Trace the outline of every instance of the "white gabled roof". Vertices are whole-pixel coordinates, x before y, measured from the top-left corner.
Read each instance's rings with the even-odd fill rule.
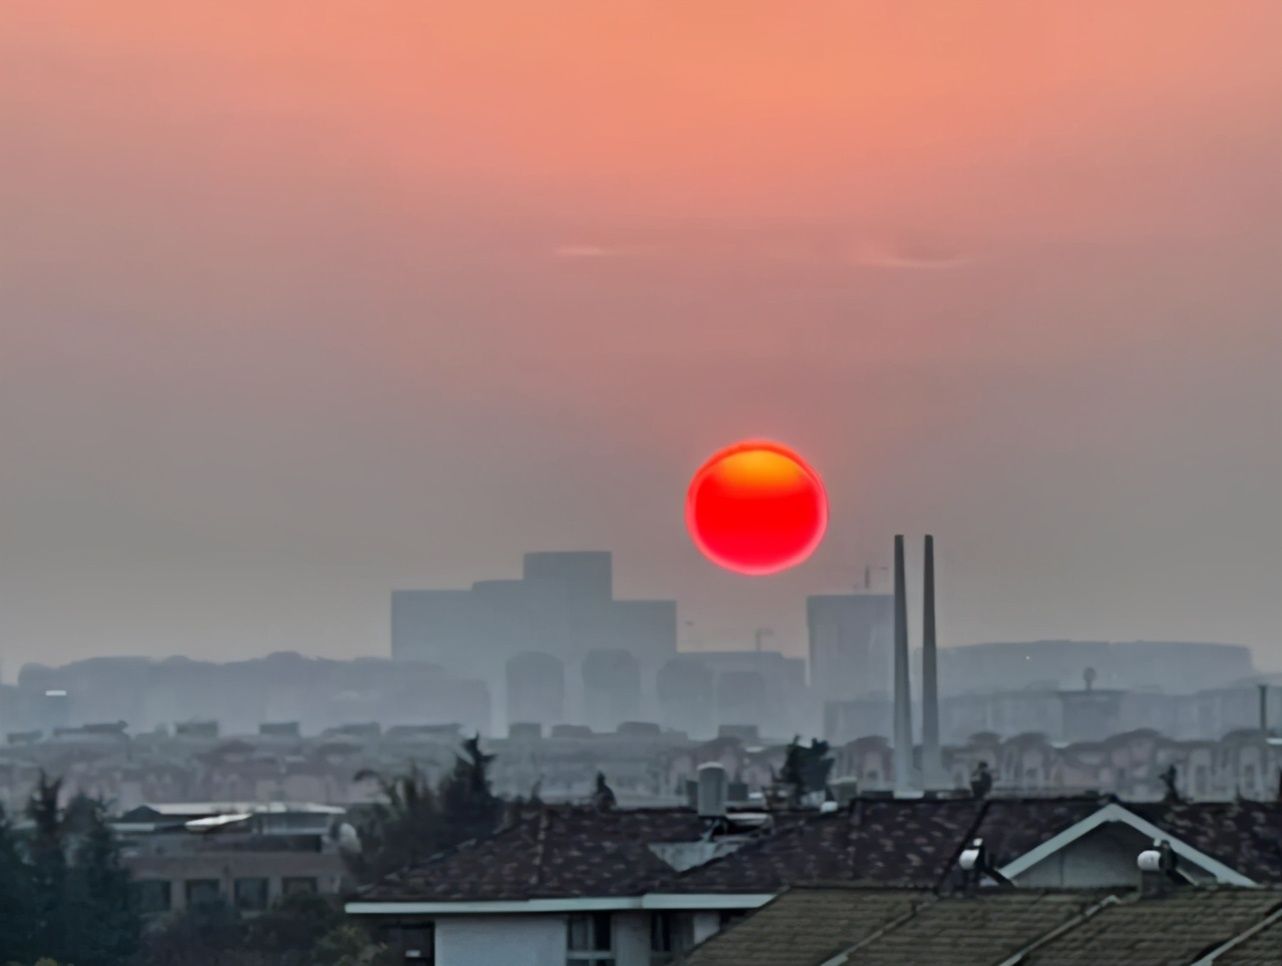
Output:
[[[1194,848],[1162,828],[1144,819],[1117,803],[1108,803],[1097,811],[998,869],[1005,878],[1013,878],[1025,872],[1102,825],[1113,822],[1127,825],[1153,841],[1166,840],[1178,857],[1202,869],[1223,884],[1249,887],[1257,885],[1254,881],[1216,859]]]

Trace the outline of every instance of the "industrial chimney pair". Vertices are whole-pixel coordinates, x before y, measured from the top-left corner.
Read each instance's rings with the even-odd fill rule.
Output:
[[[894,542],[894,713],[893,729],[895,794],[901,797],[915,797],[924,789],[937,790],[948,786],[943,770],[939,739],[933,536],[925,535],[923,570],[922,713],[922,755],[920,776],[916,775],[913,763],[912,715],[910,684],[904,546],[904,536],[896,534]]]

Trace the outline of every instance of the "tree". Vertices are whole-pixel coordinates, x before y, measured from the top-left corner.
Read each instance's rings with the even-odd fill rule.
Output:
[[[466,740],[452,770],[434,790],[427,778],[414,764],[403,774],[389,778],[368,770],[357,773],[356,780],[374,779],[378,784],[384,800],[372,806],[360,824],[361,853],[349,859],[349,867],[361,882],[375,881],[398,869],[414,865],[443,850],[493,832],[503,817],[505,803],[491,792],[488,771],[494,756],[481,751],[479,735]]]
[[[367,770],[357,773],[356,780],[373,779],[378,784],[383,800],[372,805],[359,823],[360,853],[349,857],[348,863],[354,875],[363,882],[375,881],[403,866],[417,863],[440,849],[442,822],[435,792],[424,773],[412,762],[408,771],[391,778]]]
[[[244,950],[244,926],[237,911],[223,900],[195,904],[170,917],[154,930],[150,930],[144,941],[141,962],[149,966],[246,966],[254,960]],[[256,958],[264,966],[271,962],[267,956]]]
[[[266,955],[271,962],[286,966],[290,964],[310,965],[314,960],[313,949],[318,939],[342,924],[344,916],[337,904],[329,898],[312,893],[297,893],[283,895],[267,910],[248,923],[245,945],[249,950]]]
[[[64,847],[63,815],[59,804],[62,783],[61,779],[50,779],[42,770],[25,809],[25,815],[33,824],[27,848],[32,908],[32,929],[39,954],[58,960],[67,960],[68,925],[66,904],[67,872],[67,859]]]
[[[443,822],[442,837],[444,846],[451,846],[490,834],[496,828],[502,816],[503,808],[501,800],[490,791],[488,769],[495,756],[482,752],[478,734],[464,742],[462,755],[457,755],[453,771],[443,782],[440,789]]]
[[[351,922],[344,922],[325,935],[316,943],[313,953],[313,962],[319,966],[395,966],[404,960],[385,945],[375,942],[361,926]]]
[[[29,868],[22,853],[15,833],[5,810],[0,805],[0,962],[18,961],[30,963],[37,955],[33,926],[34,914]]]
[[[67,909],[69,958],[78,966],[114,966],[125,961],[138,950],[142,920],[131,902],[129,873],[121,864],[118,845],[106,816],[106,807],[102,801],[78,795],[67,808],[63,824],[76,835],[71,868],[68,875]]]
[[[798,735],[789,745],[779,777],[780,782],[789,787],[794,803],[807,793],[823,791],[834,761],[828,755],[829,745],[825,740],[813,739],[809,746],[802,746]]]

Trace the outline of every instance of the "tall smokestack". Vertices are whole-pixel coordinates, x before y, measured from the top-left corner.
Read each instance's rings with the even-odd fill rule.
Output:
[[[937,682],[937,663],[933,535],[926,535],[924,540],[922,694],[923,709],[922,764],[923,787],[935,788],[943,784],[943,772],[939,738],[939,712]]]
[[[914,788],[912,773],[913,755],[911,699],[910,692],[906,590],[904,550],[904,537],[897,534],[894,539],[894,719],[893,726],[895,789],[896,794],[910,794]]]

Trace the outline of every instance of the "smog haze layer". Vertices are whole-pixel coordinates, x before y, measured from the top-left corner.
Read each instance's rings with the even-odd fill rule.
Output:
[[[893,532],[937,534],[942,642],[1051,638],[1218,640],[1255,645],[1260,667],[1282,665],[1282,444],[1282,188],[1282,64],[1276,56],[1282,6],[1272,2],[1085,4],[496,4],[62,4],[16,0],[0,14],[0,441],[0,652],[10,681],[19,664],[118,653],[232,658],[287,648],[331,657],[387,653],[389,590],[516,575],[525,549],[613,549],[618,595],[679,598],[683,647],[747,647],[757,626],[776,628],[771,645],[802,653],[804,595],[851,589],[888,560]],[[779,438],[806,455],[826,480],[832,513],[827,540],[803,567],[761,580],[718,572],[685,536],[681,506],[690,473],[715,450],[743,437]]]

